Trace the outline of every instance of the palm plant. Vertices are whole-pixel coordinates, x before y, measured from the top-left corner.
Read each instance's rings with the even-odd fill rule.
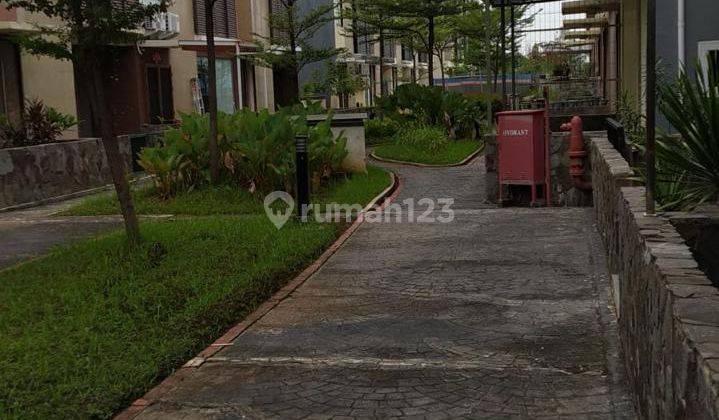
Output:
[[[661,99],[660,110],[680,135],[663,134],[657,141],[657,170],[659,185],[660,200],[665,208],[675,208],[690,209],[704,203],[719,202],[719,76],[719,66],[712,60],[708,60],[710,64],[706,75],[699,65],[696,66],[696,77],[692,78],[683,70],[674,84],[661,83],[660,88]]]

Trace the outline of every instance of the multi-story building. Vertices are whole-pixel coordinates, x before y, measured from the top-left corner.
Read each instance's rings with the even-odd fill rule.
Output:
[[[715,0],[656,0],[656,51],[658,61],[666,76],[673,77],[680,67],[685,67],[690,74],[694,74],[694,67],[697,62],[703,67],[707,69],[708,58],[719,62],[719,26],[716,22],[716,18],[719,14],[719,3]],[[646,0],[615,0],[621,7],[621,27],[622,39],[620,49],[620,61],[621,89],[626,90],[635,98],[640,99],[644,96],[645,53],[647,49],[646,22]]]
[[[340,104],[340,98],[335,96],[327,99],[333,108],[359,107],[372,106],[375,97],[384,93],[390,93],[400,84],[414,82],[424,84],[428,84],[428,54],[418,53],[403,45],[398,40],[387,40],[381,46],[375,36],[371,38],[351,33],[353,22],[343,16],[341,7],[348,8],[352,7],[352,0],[307,0],[305,7],[308,11],[320,5],[331,3],[335,3],[335,19],[328,22],[317,33],[314,38],[315,45],[319,47],[340,48],[346,52],[333,59],[337,62],[350,66],[354,73],[362,75],[367,88],[350,97],[348,103]],[[312,81],[316,74],[322,74],[326,63],[321,62],[306,66],[300,73],[300,86]],[[435,56],[435,80],[441,77],[439,65]],[[271,4],[280,0],[270,0]]]
[[[170,5],[168,11],[144,23],[141,29],[148,38],[138,45],[114,46],[114,61],[107,68],[106,88],[111,102],[115,132],[121,134],[141,132],[148,126],[174,120],[179,113],[202,112],[207,108],[207,49],[203,0],[177,0]],[[72,63],[47,57],[33,56],[21,51],[11,41],[8,35],[36,30],[37,25],[54,24],[46,16],[27,13],[21,9],[8,10],[0,6],[0,111],[14,120],[19,120],[24,99],[38,98],[62,112],[76,116],[80,122],[79,127],[65,134],[66,137],[89,136],[95,133],[89,109],[88,97],[74,82],[75,78]],[[268,33],[268,5],[266,0],[217,0],[214,13],[217,54],[218,105],[221,111],[230,112],[240,108],[274,108],[271,70],[254,66],[248,56],[255,52],[254,35]]]

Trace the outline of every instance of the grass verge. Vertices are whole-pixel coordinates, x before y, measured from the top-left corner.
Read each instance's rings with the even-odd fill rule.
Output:
[[[435,165],[450,165],[459,163],[475,152],[483,146],[483,144],[473,140],[450,141],[446,148],[438,152],[434,152],[420,146],[408,145],[393,143],[378,146],[374,149],[374,153],[377,157],[412,163],[417,163]]]
[[[137,190],[133,196],[138,214],[166,214],[203,216],[210,215],[257,214],[264,213],[261,197],[254,196],[247,191],[229,186],[221,186],[194,190],[181,193],[170,199],[164,200],[157,197],[151,187]],[[365,204],[390,185],[391,179],[386,170],[373,166],[368,166],[366,174],[352,174],[347,181],[335,182],[326,189],[315,196],[312,200],[322,203],[334,203]],[[88,198],[77,205],[61,213],[65,216],[87,216],[120,214],[115,194],[104,194]]]
[[[291,274],[311,261],[337,237],[338,225],[290,223],[279,231],[263,216],[249,216],[241,219],[230,217],[199,218],[142,224],[146,245],[130,251],[126,248],[123,234],[117,233],[54,251],[46,257],[0,273],[0,378],[0,417],[49,418],[107,418],[140,396],[158,381],[210,343],[231,325],[243,317],[278,289]]]
[[[142,223],[143,246],[128,250],[122,231],[55,249],[47,256],[0,272],[0,418],[107,418],[125,407],[218,337],[269,297],[299,270],[315,259],[340,233],[341,225],[290,222],[278,231],[264,215],[249,214],[242,217],[221,215]],[[145,208],[164,213],[168,205],[191,214],[220,214],[228,209],[248,213],[260,211],[239,194],[222,195],[219,190],[196,191],[169,203],[155,203],[145,194]],[[355,175],[343,182],[334,184],[315,200],[327,203],[342,202],[365,204],[389,185],[391,178],[385,170],[370,166],[367,175]],[[94,197],[84,209],[107,209],[107,204]]]

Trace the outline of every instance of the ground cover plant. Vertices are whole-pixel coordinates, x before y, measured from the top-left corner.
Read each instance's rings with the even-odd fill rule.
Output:
[[[481,148],[483,144],[475,140],[448,140],[442,128],[429,126],[405,127],[395,136],[392,142],[377,146],[373,151],[377,157],[406,162],[440,165],[446,165],[459,163]]]

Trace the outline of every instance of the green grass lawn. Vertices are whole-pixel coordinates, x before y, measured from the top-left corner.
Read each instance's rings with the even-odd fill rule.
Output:
[[[434,152],[419,146],[405,145],[394,143],[384,144],[379,146],[374,149],[374,154],[380,158],[384,158],[407,162],[437,165],[447,165],[459,163],[482,147],[482,143],[472,140],[461,140],[459,141],[451,141],[445,149],[439,152]]]
[[[257,214],[264,212],[262,200],[264,197],[254,196],[246,190],[228,186],[198,189],[181,193],[174,197],[166,200],[161,199],[154,195],[152,187],[137,190],[133,195],[137,214],[154,214],[197,215],[197,216],[212,215]],[[366,203],[390,185],[390,175],[382,169],[374,166],[369,166],[367,175],[353,173],[347,181],[333,183],[328,189],[317,194],[313,200],[322,203]],[[103,194],[89,198],[60,214],[67,216],[83,216],[119,214],[119,208],[115,194]]]
[[[294,272],[312,260],[337,237],[338,225],[290,223],[279,231],[263,216],[249,216],[244,218],[218,217],[144,223],[142,227],[146,245],[128,252],[121,232],[54,251],[49,256],[0,273],[0,417],[45,418],[64,418],[109,417],[145,392],[161,378],[205,347],[269,296]],[[152,251],[155,242],[162,244],[166,253]]]
[[[290,222],[278,231],[263,214],[240,217],[228,215],[200,216],[142,223],[143,245],[131,250],[127,246],[121,231],[56,249],[46,256],[0,272],[0,418],[107,418],[125,407],[209,344],[260,304],[298,271],[316,258],[341,232],[343,225]],[[370,168],[367,175],[355,175],[343,183],[337,183],[316,199],[322,202],[345,202],[365,204],[390,184],[389,174],[378,168]],[[167,205],[190,214],[210,214],[212,206],[199,199],[207,196],[219,214],[229,209],[254,209],[233,192],[224,201],[219,191],[193,193],[170,203],[154,204],[147,194],[144,208],[164,213]],[[108,205],[92,198],[93,210]]]

